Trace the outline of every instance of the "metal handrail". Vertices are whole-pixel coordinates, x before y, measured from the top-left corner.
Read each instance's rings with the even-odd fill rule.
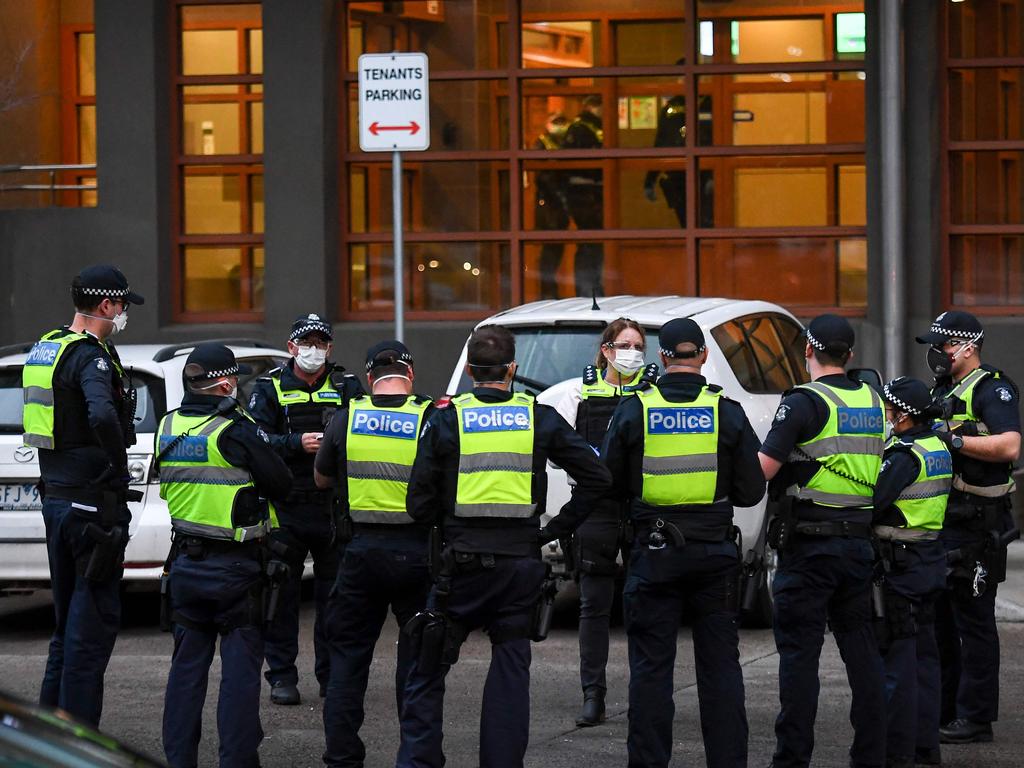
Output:
[[[96,190],[98,185],[72,184],[56,184],[57,173],[63,171],[90,170],[96,170],[97,164],[50,164],[28,165],[0,165],[0,173],[37,172],[46,172],[49,176],[49,184],[0,185],[0,192],[23,191],[50,191],[50,205],[56,205],[56,192],[67,190]]]

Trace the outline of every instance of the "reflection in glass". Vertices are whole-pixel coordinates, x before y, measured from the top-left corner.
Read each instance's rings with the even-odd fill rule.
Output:
[[[573,68],[594,66],[596,62],[596,53],[599,49],[599,26],[593,21],[523,21],[521,34],[522,64],[523,68]]]
[[[846,307],[865,307],[867,303],[867,241],[863,239],[839,240],[839,306]]]
[[[189,234],[213,234],[236,233],[241,231],[241,205],[239,179],[238,175],[216,175],[208,174],[198,175],[189,172],[184,178],[184,233]]]
[[[700,39],[700,52],[702,61],[723,61],[737,63],[772,63],[822,61],[826,59],[825,22],[823,18],[765,19],[736,19],[729,16],[737,12],[723,3],[705,0],[698,5],[701,18]],[[703,26],[710,23],[711,29]]]
[[[491,311],[510,304],[508,247],[506,243],[480,242],[448,242],[444,243],[406,243],[405,252],[407,308],[414,311]],[[350,247],[351,310],[392,310],[394,301],[392,244],[355,244]]]
[[[700,242],[699,277],[701,295],[772,301],[788,306],[838,306],[840,302],[840,282],[846,295],[856,297],[866,291],[866,272],[856,271],[856,260],[846,261],[847,272],[841,272],[840,255],[842,241],[828,238],[759,238],[755,239],[726,239],[704,240]]]
[[[243,309],[242,293],[244,252],[242,247],[220,247],[188,246],[184,249],[184,271],[183,300],[185,312],[235,311]],[[251,290],[250,278],[246,278],[246,294]]]
[[[1019,305],[1024,304],[1024,237],[1017,235],[969,235],[952,237],[950,243],[950,256],[952,276],[953,305],[971,307],[976,305],[999,306]]]
[[[190,30],[185,28],[182,32],[182,75],[238,74],[239,70],[238,55],[238,36],[235,30],[229,29]]]

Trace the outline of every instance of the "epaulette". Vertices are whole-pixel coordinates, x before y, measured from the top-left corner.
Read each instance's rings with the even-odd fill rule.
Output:
[[[584,385],[593,385],[598,381],[599,375],[597,367],[591,364],[585,366],[582,379]]]
[[[425,403],[433,403],[433,399],[428,396],[423,395],[415,393],[412,394],[413,402],[418,405]]]
[[[707,390],[713,393],[718,393],[723,391],[723,389],[720,385],[714,384],[710,384],[705,385]]]
[[[648,385],[649,385],[657,381],[659,371],[659,367],[657,363],[652,363],[646,366],[640,380]]]

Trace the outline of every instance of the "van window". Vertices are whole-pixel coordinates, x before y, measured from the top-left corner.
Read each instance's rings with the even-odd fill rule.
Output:
[[[239,389],[238,401],[244,404],[248,402],[257,379],[271,370],[286,364],[288,358],[276,357],[248,357],[239,358],[239,362],[248,365],[252,368],[252,373],[244,376],[240,376],[238,385]]]
[[[740,385],[748,392],[762,394],[779,394],[794,386],[807,380],[802,361],[801,327],[787,317],[774,314],[762,314],[745,317],[725,323],[712,330],[712,336],[719,345]]]
[[[516,391],[528,390],[538,394],[545,389],[564,380],[581,377],[585,366],[594,363],[598,349],[598,345],[603,328],[595,326],[577,327],[564,326],[509,327],[516,339],[516,354],[519,376],[543,386],[532,386],[528,383],[518,382],[515,387]],[[657,361],[657,329],[645,328],[647,342],[645,356],[645,364]],[[469,391],[473,385],[463,370],[458,387],[458,393]]]
[[[21,367],[0,369],[0,434],[19,434],[23,433],[22,420],[22,413],[23,401]]]

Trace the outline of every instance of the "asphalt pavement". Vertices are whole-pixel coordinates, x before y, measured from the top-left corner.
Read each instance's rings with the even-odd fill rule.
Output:
[[[621,625],[613,628],[608,678],[608,721],[599,728],[577,729],[573,721],[581,700],[572,588],[560,600],[555,626],[546,642],[533,645],[531,739],[526,764],[532,768],[626,766],[627,688],[626,639]],[[129,595],[125,610],[125,623],[107,673],[102,730],[150,754],[161,757],[161,715],[172,644],[170,636],[159,631],[153,595]],[[1019,768],[1024,759],[1024,542],[1011,545],[1009,577],[999,590],[998,607],[1002,648],[1001,715],[992,745],[943,746],[946,768]],[[260,752],[263,766],[320,766],[323,747],[322,708],[312,670],[312,601],[303,602],[300,670],[303,704],[293,707],[272,706],[265,689],[262,717],[266,736]],[[37,695],[53,621],[47,592],[33,595],[0,598],[0,687],[29,699]],[[475,766],[481,693],[490,653],[488,638],[475,632],[448,678],[444,730],[448,765],[458,768]],[[751,767],[768,765],[774,743],[773,724],[777,709],[777,656],[770,630],[743,630],[740,651],[745,679]],[[399,738],[394,706],[394,653],[397,631],[392,620],[379,641],[370,679],[363,736],[367,746],[366,768],[392,767]],[[847,766],[852,731],[848,720],[850,697],[845,673],[832,637],[826,637],[820,668],[821,686],[813,766]],[[690,630],[681,628],[675,676],[674,766],[704,766]],[[205,728],[199,764],[216,765],[216,697],[221,662],[214,660],[204,715]]]

